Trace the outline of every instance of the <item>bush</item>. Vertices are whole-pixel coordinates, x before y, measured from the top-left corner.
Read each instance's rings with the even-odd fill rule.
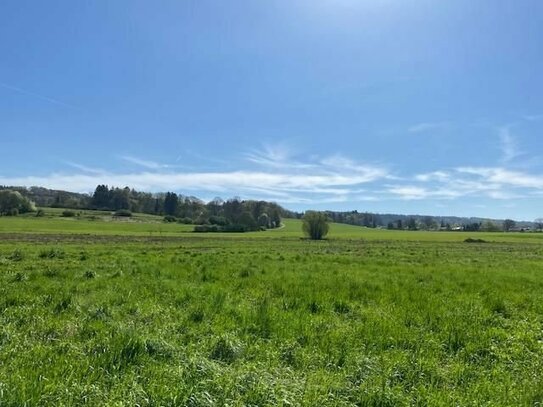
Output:
[[[12,208],[7,211],[7,216],[18,216],[19,214],[19,210],[16,208]]]
[[[320,240],[324,238],[327,234],[329,230],[328,219],[327,215],[323,212],[311,211],[307,211],[303,217],[303,223],[302,227],[304,234],[313,240]]]
[[[114,216],[117,217],[132,217],[132,213],[130,210],[126,209],[121,209],[114,212]]]
[[[45,215],[45,211],[43,209],[39,209],[39,211],[38,209],[35,216],[38,217],[44,217]]]
[[[240,224],[231,224],[222,228],[223,232],[241,233],[245,232],[249,230],[246,225]]]
[[[76,215],[76,213],[74,211],[70,210],[64,210],[61,215],[63,217],[75,217]]]
[[[198,225],[194,227],[194,232],[200,233],[215,232],[220,232],[222,231],[221,228],[216,225]]]
[[[175,216],[171,215],[166,215],[163,219],[163,221],[169,223],[176,222],[177,220],[177,218]]]
[[[224,226],[225,226],[228,224],[228,220],[224,217],[220,216],[211,216],[209,219],[209,223],[213,225]]]
[[[193,223],[192,219],[187,217],[184,217],[180,219],[179,218],[178,223],[185,224],[191,224]]]

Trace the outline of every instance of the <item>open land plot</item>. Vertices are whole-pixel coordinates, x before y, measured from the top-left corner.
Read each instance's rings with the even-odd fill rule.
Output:
[[[373,231],[346,225],[333,225],[329,240],[320,242],[301,240],[299,222],[287,219],[282,230],[245,234],[194,234],[183,231],[184,225],[143,224],[147,227],[172,227],[161,235],[139,230],[140,224],[51,219],[2,219],[0,238],[0,406],[87,405],[219,406],[224,405],[388,406],[417,405],[538,405],[543,399],[543,248],[537,235],[467,234],[490,242],[468,245],[463,234]],[[46,221],[91,226],[67,231],[46,225]],[[119,229],[99,229],[105,224]]]

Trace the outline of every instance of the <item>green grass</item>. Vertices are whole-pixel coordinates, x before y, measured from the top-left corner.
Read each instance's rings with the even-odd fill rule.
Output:
[[[80,216],[68,218],[60,217],[63,209],[53,208],[45,208],[46,216],[39,218],[29,214],[25,216],[11,217],[0,217],[0,234],[24,233],[63,234],[77,234],[133,236],[174,237],[194,237],[186,233],[193,231],[194,226],[175,223],[164,223],[162,217],[144,214],[136,214],[130,219],[112,217],[111,212],[97,211],[78,211]],[[401,231],[392,231],[384,229],[374,229],[351,225],[331,223],[329,238],[334,239],[395,240],[412,241],[461,242],[470,237],[492,242],[512,242],[519,241],[526,242],[543,243],[543,233],[494,233]],[[237,233],[223,233],[219,235],[225,238],[295,238],[301,238],[301,220],[293,219],[285,219],[283,227],[265,232]],[[217,238],[217,233],[199,234],[202,238]]]
[[[263,405],[322,406],[534,406],[543,404],[543,247],[539,235],[399,232],[333,224],[328,241],[316,242],[300,239],[300,221],[287,220],[283,229],[249,234],[204,234],[183,233],[185,226],[156,222],[73,221],[56,218],[0,218],[0,406],[140,405],[145,406],[259,406]],[[465,237],[482,238],[490,243],[464,244]]]
[[[135,214],[130,218],[116,218],[112,216],[112,212],[98,211],[74,211],[79,215],[75,217],[60,217],[63,209],[53,208],[44,208],[45,217],[36,217],[32,214],[14,217],[0,217],[0,233],[27,233],[90,234],[113,235],[139,235],[156,236],[167,235],[174,236],[180,233],[191,232],[195,226],[175,223],[169,223],[163,222],[163,217],[144,214]]]

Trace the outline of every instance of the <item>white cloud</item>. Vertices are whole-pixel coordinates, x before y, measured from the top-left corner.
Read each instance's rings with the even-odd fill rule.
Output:
[[[102,174],[106,173],[106,171],[102,169],[94,168],[90,167],[80,164],[68,161],[64,162],[69,166],[84,172],[84,173],[97,174]]]
[[[296,169],[302,169],[315,168],[315,164],[300,161],[295,159],[291,150],[285,145],[278,144],[273,146],[266,145],[260,150],[253,150],[245,155],[245,158],[250,162],[266,168]]]
[[[122,156],[121,159],[145,167],[144,171],[119,173],[96,170],[76,164],[71,164],[74,168],[78,168],[81,172],[76,174],[56,173],[44,176],[10,177],[0,177],[0,184],[31,186],[37,185],[55,189],[63,189],[82,192],[91,192],[97,184],[103,184],[119,186],[129,186],[139,190],[150,191],[165,191],[170,190],[200,194],[205,193],[252,196],[277,200],[281,202],[325,202],[329,200],[336,202],[350,200],[354,194],[359,195],[363,192],[359,185],[372,183],[385,178],[388,174],[388,170],[376,166],[359,164],[345,158],[337,156],[314,163],[295,162],[296,166],[287,165],[283,168],[279,166],[280,162],[288,160],[288,155],[273,153],[266,155],[272,163],[271,167],[266,160],[264,169],[259,171],[244,170],[215,172],[183,172],[165,165],[129,156]]]
[[[446,181],[450,179],[450,174],[444,171],[434,171],[434,172],[416,175],[415,178],[418,181],[424,182],[433,181]]]
[[[121,160],[144,167],[130,171],[117,172],[94,168],[71,162],[66,163],[78,171],[67,173],[56,173],[40,176],[12,177],[0,176],[0,185],[42,186],[50,188],[84,192],[91,192],[98,183],[121,187],[129,186],[139,190],[156,192],[169,190],[203,197],[221,195],[225,197],[236,196],[273,200],[283,203],[319,204],[337,202],[365,202],[391,200],[417,200],[448,201],[467,197],[479,199],[510,200],[543,194],[543,175],[508,169],[505,165],[493,167],[469,166],[435,170],[413,175],[404,174],[400,177],[390,172],[386,166],[356,161],[339,154],[326,157],[309,156],[300,158],[283,146],[278,148],[265,147],[262,151],[253,151],[245,156],[245,162],[231,163],[237,170],[206,171],[182,170],[177,166],[172,166],[131,156],[119,156]],[[502,136],[503,144],[513,150],[513,141],[506,131]],[[513,152],[509,151],[508,157],[514,157]]]
[[[130,156],[125,156],[127,155],[123,156],[118,157],[127,162],[149,169],[161,169],[168,168],[172,167],[170,165],[162,164],[153,161],[141,159],[136,157]]]
[[[503,155],[501,160],[503,163],[507,163],[513,160],[522,155],[522,152],[519,151],[517,139],[512,135],[510,130],[510,126],[505,126],[498,129],[499,133],[501,150]]]

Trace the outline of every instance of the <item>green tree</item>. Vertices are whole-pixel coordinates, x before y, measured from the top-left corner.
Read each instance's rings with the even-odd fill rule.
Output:
[[[246,230],[250,231],[251,230],[257,230],[258,228],[257,222],[255,220],[252,215],[249,211],[246,211],[241,214],[239,221],[239,224],[243,226]]]
[[[506,232],[510,231],[516,226],[516,222],[513,220],[509,219],[505,219],[503,223],[503,230]]]
[[[270,222],[269,217],[266,213],[262,213],[258,218],[258,224],[260,227],[269,228],[269,226]]]
[[[95,190],[91,202],[92,206],[97,209],[110,209],[111,194],[109,189],[107,185],[98,185]]]
[[[272,228],[279,228],[281,225],[281,217],[279,209],[280,208],[274,207],[272,209],[271,207],[270,220],[270,224]]]
[[[20,213],[33,212],[37,210],[34,203],[17,191],[7,190],[0,190],[0,215],[16,215]]]
[[[437,223],[433,217],[429,216],[425,216],[422,220],[422,223],[426,230],[430,230],[438,228],[437,227]]]
[[[489,220],[485,221],[484,221],[480,229],[486,232],[496,232],[500,231],[500,228],[493,222]]]
[[[177,212],[179,201],[177,194],[171,192],[167,192],[165,197],[164,206],[164,212],[166,215],[175,216]]]
[[[302,218],[303,222],[302,227],[304,234],[313,240],[320,240],[324,238],[328,233],[329,229],[328,218],[326,214],[322,212],[312,211],[307,211]]]

